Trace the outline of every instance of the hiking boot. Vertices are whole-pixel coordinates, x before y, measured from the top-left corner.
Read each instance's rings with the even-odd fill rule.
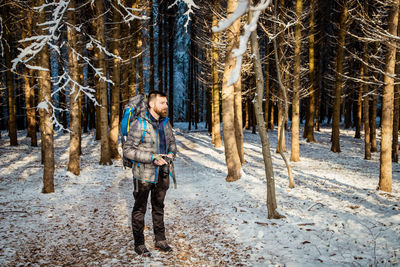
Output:
[[[151,254],[144,244],[142,245],[135,246],[135,251],[138,255],[142,255],[146,257],[151,257]]]
[[[156,241],[155,243],[155,247],[160,250],[166,252],[171,252],[173,250],[168,244],[166,240],[161,240],[163,241]]]

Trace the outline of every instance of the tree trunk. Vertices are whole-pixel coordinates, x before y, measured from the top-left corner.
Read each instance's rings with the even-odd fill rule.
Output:
[[[144,51],[142,38],[143,35],[141,31],[139,31],[138,36],[137,50],[140,54],[138,60],[138,68],[139,74],[138,72],[139,84],[139,91],[142,95],[144,92],[144,80],[143,61],[143,55]]]
[[[176,8],[173,7],[168,9],[169,14],[168,21],[168,56],[168,67],[169,73],[168,71],[169,77],[168,82],[169,82],[168,86],[169,104],[169,114],[170,122],[173,127],[174,123],[174,50],[175,30],[174,32],[175,26],[175,20]]]
[[[281,156],[284,161],[288,171],[289,183],[289,188],[294,188],[294,182],[290,165],[284,154],[283,142],[284,136],[284,122],[286,121],[286,117],[288,108],[288,101],[285,87],[282,82],[280,66],[280,61],[281,59],[276,38],[273,40],[274,44],[274,52],[276,68],[277,76],[278,90],[281,92],[283,101],[283,117],[279,120],[281,124],[281,127],[278,127],[278,133],[280,133],[280,137],[278,137],[278,148],[279,148],[278,152]],[[276,33],[276,24],[275,22],[273,32]],[[277,7],[275,7],[275,14],[277,14]]]
[[[239,42],[240,26],[240,21],[236,20],[226,31],[227,36],[226,39],[227,43],[225,65],[223,77],[222,94],[222,105],[223,135],[226,161],[228,172],[226,179],[226,181],[231,182],[240,179],[241,173],[240,174],[241,164],[239,154],[237,147],[235,132],[234,103],[234,85],[227,86],[227,82],[231,75],[237,60],[232,57],[232,49],[238,47]],[[236,8],[238,4],[236,0],[228,0],[227,9],[228,14],[232,13]]]
[[[335,85],[335,91],[333,111],[332,134],[332,141],[331,152],[341,152],[340,145],[340,119],[341,115],[340,111],[342,90],[343,82],[342,78],[344,57],[344,48],[345,44],[346,30],[345,30],[348,12],[347,11],[347,2],[343,0],[343,8],[340,19],[338,45],[336,64]]]
[[[111,157],[109,140],[108,121],[107,109],[108,105],[107,96],[107,83],[102,79],[98,79],[97,90],[99,93],[99,104],[101,105],[99,117],[100,118],[101,140],[101,154],[100,165],[112,165]],[[104,13],[103,2],[102,0],[96,0],[95,8],[96,8],[97,19],[96,36],[101,45],[105,47],[105,40],[104,35],[105,29],[103,13]],[[106,59],[104,51],[96,48],[97,58],[97,67],[101,69],[106,76]]]
[[[378,88],[376,88],[374,93],[372,95],[372,104],[370,116],[370,124],[371,144],[371,152],[378,152],[377,146],[376,131],[376,127],[377,107],[377,100]]]
[[[345,98],[343,109],[344,107],[344,121],[345,125],[344,127],[345,129],[349,129],[352,125],[352,116],[353,98],[353,92],[350,92]]]
[[[270,149],[270,145],[267,132],[265,125],[264,117],[262,111],[262,107],[264,84],[262,69],[260,59],[257,35],[256,30],[251,33],[251,43],[256,79],[256,85],[257,91],[256,98],[254,104],[256,117],[258,124],[259,133],[262,145],[262,150],[265,168],[266,179],[267,183],[267,199],[268,219],[278,219],[284,217],[277,212],[277,207],[275,189],[275,184],[273,170],[272,159]]]
[[[212,76],[212,142],[216,148],[221,147],[221,143],[220,118],[220,100],[219,83],[218,64],[219,58],[217,44],[219,41],[219,34],[213,31],[212,36],[212,64],[211,68]],[[213,13],[212,27],[217,26],[218,22],[218,19],[215,13]],[[214,8],[216,8],[218,1],[214,0]]]
[[[148,1],[149,5],[148,10],[149,8],[149,13],[150,13],[148,17],[150,18],[148,24],[149,22],[149,50],[150,56],[149,54],[150,60],[150,64],[149,73],[150,83],[149,81],[150,87],[150,91],[152,91],[155,89],[154,64],[155,60],[153,59],[155,58],[154,51],[154,20],[153,5],[153,1]]]
[[[369,110],[369,87],[367,83],[362,83],[361,85],[364,96],[365,94],[363,101],[363,109],[364,113],[363,116],[364,122],[365,154],[365,159],[370,161],[371,157],[370,136]],[[367,64],[368,60],[368,44],[364,42],[363,55],[363,61]],[[363,81],[365,78],[367,71],[367,67],[368,66],[363,64],[360,71],[360,79]]]
[[[264,118],[266,126],[266,131],[268,131],[269,115],[270,105],[270,81],[269,77],[270,73],[269,67],[270,69],[269,62],[269,44],[268,40],[266,40],[265,49],[266,60],[265,61],[265,69],[264,67],[265,73],[265,93],[264,114]]]
[[[315,45],[315,39],[314,24],[315,26],[314,17],[314,0],[311,0],[310,5],[310,9],[311,15],[309,25],[310,29],[309,46],[309,66],[310,84],[308,101],[307,112],[307,118],[305,124],[305,137],[307,142],[315,142],[314,133],[314,128],[315,106],[315,92],[316,88],[315,83],[315,51],[314,53]]]
[[[119,122],[120,112],[120,97],[121,81],[120,77],[121,63],[120,59],[116,58],[113,58],[113,71],[112,78],[114,83],[111,87],[111,117],[110,142],[110,151],[112,159],[120,159],[120,155],[118,151]],[[120,57],[120,48],[121,42],[119,41],[121,32],[120,23],[121,18],[120,14],[117,10],[113,10],[113,20],[114,24],[112,46],[113,54]],[[115,5],[117,8],[118,4],[117,1],[115,0]]]
[[[43,155],[43,162],[44,166],[43,173],[43,184],[42,193],[50,193],[54,192],[54,168],[55,170],[54,153],[53,126],[50,119],[53,114],[53,109],[48,103],[52,103],[51,94],[50,72],[45,70],[38,70],[38,79],[41,97],[41,101],[47,103],[47,110],[41,108],[39,111],[41,123],[41,145],[44,152]],[[46,44],[39,53],[39,65],[44,69],[50,70],[49,52]],[[46,21],[45,12],[43,11],[38,14],[38,24],[42,24]],[[43,5],[46,1],[40,0],[38,5]],[[38,29],[40,34],[44,34],[44,29]]]
[[[269,128],[270,130],[274,130],[274,111],[275,109],[274,104],[275,106],[274,102],[274,98],[272,95],[271,100],[270,112],[269,121]]]
[[[31,139],[31,146],[37,147],[36,119],[35,108],[36,104],[35,103],[35,92],[33,87],[34,83],[34,70],[26,68],[25,67],[24,83],[25,91],[24,89],[25,96],[26,114],[28,135]],[[23,32],[23,40],[27,37],[31,37],[32,35],[33,14],[30,10],[26,18],[25,29]]]
[[[380,171],[379,189],[388,192],[392,192],[392,156],[391,151],[392,147],[393,121],[393,111],[394,89],[394,79],[396,56],[396,44],[395,40],[391,40],[389,39],[386,44],[385,67],[383,94],[382,104],[381,133]],[[397,34],[399,4],[400,0],[394,2],[390,11],[388,20],[389,34],[396,36]]]
[[[355,120],[356,126],[355,138],[360,139],[361,137],[361,132],[362,114],[362,101],[363,87],[361,84],[357,99],[356,112],[356,116]],[[361,69],[362,68],[365,67],[362,63]]]
[[[80,119],[81,113],[79,107],[80,89],[72,81],[70,84],[70,131],[71,129],[70,138],[70,147],[69,154],[68,171],[76,175],[80,175],[80,155],[79,146],[80,124]],[[77,56],[73,52],[71,48],[68,54],[69,70],[69,74],[72,80],[80,85],[79,67],[78,60]],[[69,44],[75,51],[78,51],[77,46],[77,32],[75,28],[71,27],[67,28],[67,36]],[[69,6],[70,10],[68,12],[68,22],[71,26],[76,24],[76,17],[75,2],[71,1]]]
[[[282,24],[279,24],[278,28],[280,32],[277,37],[277,41],[278,43],[276,48],[278,56],[274,59],[278,61],[279,65],[276,66],[277,76],[280,76],[280,85],[278,81],[278,93],[277,110],[278,116],[277,120],[278,128],[278,138],[276,152],[278,153],[282,153],[286,151],[285,142],[285,130],[284,126],[286,119],[287,112],[283,110],[286,103],[282,103],[283,96],[288,91],[284,85],[285,81],[285,72],[280,73],[281,70],[284,70],[283,63],[281,60],[283,56],[284,36],[284,29]],[[283,10],[285,5],[284,0],[279,0],[279,6],[276,2],[277,9],[276,14],[283,22],[284,11]],[[274,50],[275,52],[275,45]]]
[[[398,141],[399,129],[400,104],[400,85],[395,83],[394,88],[394,105],[393,118],[393,122],[392,155],[392,162],[394,162],[398,163],[399,147]],[[398,62],[400,59],[400,52],[397,48],[396,53],[396,60],[397,58],[395,69],[395,71],[397,78],[400,74],[400,65]],[[400,27],[398,27],[397,30],[397,36],[400,36]]]
[[[13,43],[11,39],[9,25],[4,25],[3,30],[4,38],[8,43],[8,45],[4,45],[4,57],[6,68],[6,83],[8,94],[8,132],[10,140],[10,146],[18,146],[17,133],[16,108],[16,90],[14,86],[14,82],[13,75],[11,71],[12,64],[11,63],[11,48]],[[2,8],[2,18],[6,19],[9,15],[9,8],[5,4]]]
[[[241,83],[241,78],[239,78],[239,80],[234,86],[234,116],[235,122],[234,122],[236,141],[238,151],[241,164],[245,163],[244,155],[243,140],[243,129],[242,124],[243,126],[242,111],[242,106]]]
[[[300,107],[299,109],[300,101],[299,103],[300,91],[300,71],[301,41],[301,18],[303,6],[303,0],[296,0],[296,16],[298,21],[295,26],[295,37],[294,60],[294,67],[293,73],[294,77],[293,86],[292,109],[292,126],[291,155],[290,160],[294,162],[300,161],[299,152],[300,154],[299,135],[299,115]]]
[[[286,113],[284,110],[284,103],[282,103],[282,100],[278,100],[277,107],[278,119],[277,117],[278,129],[278,140],[276,149],[276,153],[284,152],[286,151],[285,142],[285,129]],[[282,82],[283,89],[278,88],[279,92],[278,91],[279,99],[283,99],[283,94],[282,90],[284,89],[286,95],[286,89]],[[279,58],[282,58],[279,56],[278,54]],[[279,67],[281,66],[280,64]]]

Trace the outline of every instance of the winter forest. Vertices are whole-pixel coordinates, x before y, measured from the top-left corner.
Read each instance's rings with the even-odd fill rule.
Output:
[[[400,91],[400,0],[225,0],[16,0],[0,0],[0,204],[0,266],[374,266],[396,266],[400,264],[400,174],[399,153]],[[132,171],[122,164],[121,121],[130,98],[155,90],[165,93],[168,99],[168,115],[175,135],[178,152],[174,163],[178,188],[170,187],[165,200],[165,222],[168,240],[174,250],[170,254],[154,250],[152,258],[141,257],[134,253],[130,217],[134,201]],[[146,212],[146,246],[153,249],[151,212]]]

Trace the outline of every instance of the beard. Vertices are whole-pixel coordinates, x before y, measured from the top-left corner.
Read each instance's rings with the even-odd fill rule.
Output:
[[[164,118],[168,116],[168,108],[163,109],[159,109],[159,108],[155,106],[154,109],[154,110],[160,117]]]

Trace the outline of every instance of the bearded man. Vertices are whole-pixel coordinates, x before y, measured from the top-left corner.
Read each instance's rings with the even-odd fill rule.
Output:
[[[132,213],[132,228],[135,245],[135,252],[140,255],[151,256],[151,254],[145,245],[144,232],[144,221],[149,194],[151,193],[152,216],[155,239],[155,247],[160,250],[167,252],[173,251],[166,241],[164,222],[164,201],[170,181],[170,177],[175,181],[173,166],[172,160],[176,157],[176,144],[174,135],[168,117],[168,109],[167,98],[165,93],[154,91],[149,94],[148,101],[149,109],[142,114],[131,124],[127,140],[123,147],[123,152],[125,157],[133,161],[132,169],[134,181],[134,197],[135,201]]]

